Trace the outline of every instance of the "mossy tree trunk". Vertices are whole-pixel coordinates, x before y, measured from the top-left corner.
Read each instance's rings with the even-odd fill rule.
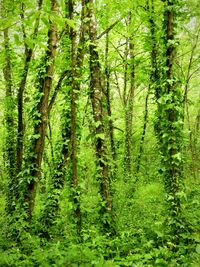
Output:
[[[71,199],[74,205],[74,213],[72,219],[76,225],[76,231],[79,241],[81,236],[81,217],[79,188],[78,177],[78,156],[77,156],[79,144],[78,140],[79,138],[77,130],[78,126],[77,117],[78,105],[77,105],[80,88],[80,81],[82,74],[82,69],[84,57],[85,26],[85,1],[82,0],[81,23],[80,27],[79,42],[80,43],[76,44],[77,38],[75,30],[66,24],[65,35],[65,41],[68,45],[64,45],[64,52],[66,55],[66,62],[71,66],[66,66],[66,69],[61,76],[62,80],[65,79],[63,83],[58,83],[59,87],[62,87],[62,93],[65,104],[62,111],[61,120],[62,120],[61,127],[62,138],[60,144],[57,149],[59,153],[56,153],[56,161],[54,165],[54,170],[50,181],[47,198],[42,220],[44,228],[43,235],[48,238],[53,235],[51,228],[55,223],[56,218],[59,214],[59,198],[66,181],[66,177],[70,175],[71,179]],[[66,12],[66,16],[73,20],[74,10],[74,3],[70,0],[65,2]],[[49,112],[51,111],[53,98],[54,99],[54,93],[49,105]],[[67,92],[66,87],[70,88],[70,92]],[[59,88],[55,88],[56,95]]]
[[[24,3],[22,3],[21,6],[21,15],[20,13],[21,19],[22,29],[24,41],[24,64],[20,82],[19,85],[17,97],[18,118],[18,122],[17,143],[17,154],[16,169],[17,175],[21,172],[22,168],[23,155],[24,147],[24,118],[23,112],[24,114],[24,94],[29,68],[30,63],[32,58],[34,46],[33,48],[29,48],[26,42],[27,35],[23,20],[24,20]],[[37,36],[39,25],[40,17],[39,15],[36,19],[32,36],[33,41]],[[43,0],[38,0],[38,10],[40,13],[42,6]]]
[[[11,216],[15,208],[17,197],[17,192],[16,194],[17,189],[16,172],[16,146],[15,144],[16,140],[15,135],[16,137],[15,121],[14,123],[15,117],[15,103],[13,93],[12,71],[11,52],[9,37],[9,32],[7,27],[3,32],[4,38],[5,61],[3,72],[4,75],[6,92],[5,97],[5,120],[6,132],[5,149],[4,147],[5,153],[5,164],[7,175],[8,180],[7,197],[6,205],[7,213]]]
[[[90,97],[92,105],[93,114],[93,118],[95,123],[95,150],[96,156],[97,174],[97,178],[100,183],[100,193],[103,201],[102,206],[100,213],[102,225],[105,231],[111,231],[112,225],[112,201],[110,187],[110,182],[108,160],[106,148],[105,133],[105,127],[103,117],[105,113],[103,103],[105,103],[103,92],[103,81],[97,44],[97,33],[95,17],[94,12],[93,0],[87,0],[86,4],[88,8],[89,28],[88,30],[90,43],[89,46],[89,51],[90,59],[89,57],[90,71]]]
[[[165,188],[167,193],[168,215],[167,222],[174,241],[174,242],[178,242],[179,238],[179,234],[183,225],[182,217],[181,200],[183,177],[182,169],[183,171],[182,147],[183,143],[182,130],[182,118],[183,114],[181,89],[179,87],[175,73],[175,55],[177,43],[175,36],[175,32],[177,21],[177,10],[179,7],[178,1],[174,0],[167,0],[164,5],[164,27],[165,31],[164,36],[164,41],[163,52],[164,50],[161,83],[161,89],[157,98],[159,118],[159,132],[157,132],[159,141],[162,159],[162,169]]]
[[[35,122],[33,139],[31,144],[30,149],[29,155],[26,155],[25,160],[25,168],[29,168],[29,177],[23,177],[25,184],[23,190],[24,199],[27,206],[27,213],[29,220],[31,220],[33,211],[34,210],[36,193],[41,174],[41,166],[44,149],[46,132],[48,123],[48,111],[49,97],[52,85],[52,81],[54,73],[54,64],[56,52],[57,39],[56,26],[55,22],[51,20],[49,22],[48,39],[48,43],[45,57],[43,62],[41,63],[44,67],[44,71],[39,78],[38,93],[38,97],[39,97],[36,109],[36,115]],[[51,0],[51,12],[57,12],[57,4],[56,0]]]

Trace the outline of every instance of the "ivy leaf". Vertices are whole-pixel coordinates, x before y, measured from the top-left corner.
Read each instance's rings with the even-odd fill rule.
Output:
[[[176,160],[181,161],[182,157],[181,159],[181,153],[179,152],[180,153],[175,153],[177,154],[173,155],[173,158],[178,159]]]
[[[26,45],[30,48],[33,49],[34,45],[34,41],[32,39],[28,38],[26,38],[25,41]]]
[[[43,17],[41,19],[43,23],[47,26],[49,26],[49,22],[47,18]]]
[[[95,128],[98,128],[102,123],[100,121],[96,121],[94,124]]]
[[[20,43],[20,39],[18,34],[14,34],[14,40],[16,45],[19,45]]]
[[[73,20],[69,19],[65,19],[67,23],[71,28],[75,29],[76,25],[76,22]]]
[[[61,17],[58,16],[54,14],[51,14],[52,19],[59,25],[62,27],[66,26],[65,25],[65,20]]]
[[[200,245],[199,243],[196,247],[196,251],[199,255],[200,253]]]
[[[40,134],[35,134],[32,136],[35,140],[36,139],[40,138]]]
[[[100,139],[104,140],[104,133],[99,133],[101,134],[97,134],[96,137],[96,138],[100,138]]]

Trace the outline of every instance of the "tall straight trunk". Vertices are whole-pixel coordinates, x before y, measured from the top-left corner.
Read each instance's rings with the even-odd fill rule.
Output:
[[[174,76],[173,70],[174,66],[175,48],[173,44],[171,44],[174,39],[174,20],[173,3],[176,1],[168,0],[167,3],[168,9],[166,13],[166,47],[167,45],[166,54],[166,68],[167,66],[166,77],[167,81],[166,92],[168,94],[176,95],[176,90],[175,85],[173,80]],[[176,210],[177,215],[178,215],[180,207],[179,199],[176,194],[179,192],[179,181],[178,181],[180,174],[180,169],[176,166],[175,162],[172,161],[170,165],[169,174],[170,174],[169,181],[167,181],[169,188],[169,192],[173,195],[175,203],[173,203],[173,206]],[[179,122],[179,117],[177,117],[175,108],[177,107],[175,106],[172,108],[168,109],[166,113],[168,122],[169,122],[169,127],[167,124],[167,129],[172,135],[169,139],[169,144],[175,144],[169,150],[169,154],[172,158],[180,152],[180,144],[177,143],[180,141],[177,137],[175,141],[172,136],[174,135],[172,131],[175,130],[172,125],[177,122]],[[174,105],[174,100],[172,100]]]
[[[153,92],[154,90],[155,98],[157,104],[156,119],[154,125],[154,129],[157,136],[159,140],[160,143],[161,141],[161,126],[160,122],[161,118],[161,113],[160,106],[158,102],[161,96],[162,87],[161,86],[161,71],[159,68],[159,43],[157,39],[157,34],[158,28],[155,21],[156,17],[154,0],[147,0],[147,10],[149,29],[150,33],[151,53],[150,51],[151,57],[151,63],[150,84],[150,90],[151,88]]]
[[[5,82],[5,89],[6,93],[5,104],[5,115],[6,131],[5,154],[5,165],[9,183],[8,184],[7,195],[6,208],[9,215],[13,213],[16,202],[16,190],[17,186],[15,176],[16,159],[15,156],[15,134],[14,114],[15,106],[13,97],[12,86],[12,75],[11,56],[11,52],[10,45],[8,28],[6,28],[3,33],[4,35],[5,62],[3,71]]]
[[[17,147],[16,168],[17,174],[19,174],[21,170],[22,166],[23,154],[23,147],[24,139],[23,141],[24,133],[23,110],[24,108],[23,100],[24,96],[24,92],[26,85],[27,78],[28,74],[29,66],[32,56],[33,52],[33,48],[29,48],[27,44],[26,43],[26,34],[23,22],[24,18],[24,15],[23,4],[22,2],[21,15],[22,25],[22,29],[23,33],[25,50],[24,55],[24,65],[21,79],[19,84],[18,95],[17,93],[18,120],[18,124],[17,143]],[[38,32],[39,23],[39,19],[40,17],[38,16],[35,22],[33,34],[33,41],[36,37]],[[43,0],[38,0],[38,11],[42,10],[41,9]]]
[[[176,1],[172,0],[167,0],[164,7],[165,9],[165,14],[164,27],[165,29],[163,51],[164,49],[163,62],[164,71],[161,79],[162,87],[158,101],[158,107],[160,126],[158,136],[162,158],[162,167],[165,189],[167,194],[168,214],[167,224],[170,232],[175,243],[179,241],[180,236],[179,234],[182,230],[183,221],[181,209],[181,203],[180,192],[183,190],[182,185],[183,174],[182,173],[183,166],[182,157],[181,145],[183,141],[182,138],[182,98],[180,90],[175,81],[174,61],[175,55],[175,26],[177,13],[175,13],[178,8]]]
[[[160,96],[160,89],[155,83],[159,81],[158,59],[158,53],[156,35],[156,24],[154,20],[155,19],[154,0],[147,0],[146,3],[147,9],[148,23],[150,34],[150,39],[151,49],[150,53],[151,59],[151,69],[149,81],[148,91],[145,100],[145,104],[144,121],[142,134],[140,142],[139,152],[137,162],[137,166],[136,170],[138,174],[139,171],[142,157],[145,138],[147,125],[148,121],[148,102],[151,90],[151,89],[155,88],[156,101],[157,100],[158,100]],[[158,131],[159,123],[159,119],[158,122],[155,126],[155,131],[157,128],[157,133],[159,130]]]
[[[90,70],[90,97],[92,105],[93,115],[94,120],[95,124],[95,150],[96,154],[97,174],[98,179],[100,182],[100,191],[102,199],[105,203],[105,206],[102,204],[101,215],[103,226],[109,232],[111,227],[110,220],[108,220],[106,215],[111,214],[112,210],[112,202],[110,190],[110,183],[108,165],[108,161],[106,149],[105,138],[105,128],[103,118],[104,113],[103,106],[103,100],[104,102],[103,93],[103,84],[101,71],[98,51],[97,48],[97,35],[96,24],[94,14],[93,0],[87,0],[86,3],[88,7],[89,25],[89,37],[90,43],[89,48],[90,60],[89,58]]]
[[[60,78],[60,82],[63,76],[67,74],[67,78],[64,82],[63,86],[71,86],[72,88],[70,92],[66,96],[66,89],[63,94],[65,101],[65,107],[62,112],[62,123],[61,127],[62,137],[60,148],[58,153],[56,153],[56,160],[53,174],[50,183],[44,213],[42,219],[44,228],[43,230],[43,234],[47,239],[52,235],[51,228],[55,223],[56,218],[59,214],[59,198],[65,183],[65,178],[68,171],[69,174],[69,158],[70,158],[72,170],[72,178],[71,182],[72,186],[72,196],[75,206],[74,213],[77,226],[77,233],[79,238],[81,234],[81,217],[79,200],[79,196],[77,193],[78,182],[77,167],[77,153],[78,147],[77,132],[77,122],[76,115],[77,111],[76,102],[78,99],[78,92],[80,89],[80,81],[84,57],[85,26],[85,9],[84,0],[82,0],[81,24],[80,29],[79,44],[75,48],[75,32],[66,25],[67,29],[65,33],[67,38],[71,38],[71,46],[66,48],[65,52],[67,56],[67,61],[71,63],[71,70],[64,71]],[[73,5],[72,1],[66,1],[67,16],[72,17],[73,9]],[[61,83],[58,82],[49,105],[49,112],[50,112],[58,90],[57,86],[61,86]],[[71,82],[73,77],[73,83]],[[72,151],[75,150],[75,153]]]
[[[132,159],[133,137],[133,109],[134,97],[135,87],[134,83],[135,77],[134,51],[134,49],[133,38],[127,38],[126,42],[125,55],[124,86],[123,98],[124,100],[125,124],[125,137],[124,144],[125,148],[124,153],[124,176],[125,181],[129,180],[131,178],[132,174]],[[131,23],[131,18],[132,14],[130,13],[128,20],[128,24],[130,27]],[[127,60],[128,62],[128,58],[130,58],[130,65],[128,65]],[[128,88],[127,89],[129,83],[129,91]]]
[[[144,144],[145,140],[146,132],[148,121],[148,112],[149,114],[148,107],[148,102],[150,94],[150,85],[149,85],[146,97],[145,98],[145,104],[144,119],[143,128],[140,142],[138,158],[137,159],[137,163],[136,172],[138,173],[140,171],[140,167],[143,153],[144,148]]]
[[[37,106],[37,110],[38,114],[40,114],[39,118],[39,122],[35,124],[34,131],[34,138],[31,149],[32,153],[31,158],[27,155],[27,163],[30,164],[30,174],[31,180],[27,182],[27,187],[25,193],[25,200],[28,205],[28,216],[31,220],[35,202],[36,192],[38,183],[40,179],[42,158],[44,149],[45,141],[45,137],[47,129],[48,114],[49,96],[52,85],[52,81],[54,72],[54,64],[56,52],[57,37],[56,30],[56,24],[50,20],[50,27],[48,31],[48,45],[44,61],[45,65],[45,75],[40,78],[40,88],[39,88],[41,95]],[[51,11],[56,13],[57,9],[57,5],[56,0],[51,0]]]
[[[70,30],[69,35],[71,42],[71,153],[72,175],[72,183],[73,191],[72,189],[73,194],[74,210],[77,226],[77,230],[78,236],[80,236],[81,230],[81,219],[80,200],[80,196],[78,193],[78,184],[77,163],[77,152],[78,148],[77,141],[77,101],[78,97],[77,95],[78,87],[77,89],[76,64],[76,34],[75,30],[71,27]],[[69,0],[68,3],[69,17],[72,21],[74,18],[74,11],[73,0]]]
[[[106,89],[105,93],[106,101],[107,112],[108,118],[108,128],[110,143],[111,149],[111,153],[113,161],[114,168],[113,173],[115,177],[117,167],[116,165],[116,161],[117,157],[115,144],[114,137],[114,129],[112,117],[111,105],[110,86],[110,70],[108,61],[109,47],[109,34],[107,31],[106,36],[106,40],[105,59],[105,67]]]
[[[60,144],[55,151],[55,161],[53,165],[53,168],[47,190],[47,199],[46,197],[44,212],[42,213],[41,220],[42,226],[40,232],[41,235],[47,239],[52,238],[55,232],[51,227],[56,226],[56,222],[59,215],[60,208],[59,203],[61,193],[66,181],[66,176],[68,172],[70,153],[71,124],[70,95],[71,94],[67,94],[68,102],[65,102],[65,107],[62,113],[62,124],[61,128],[62,132],[61,140]],[[65,81],[63,86],[64,88],[66,81]]]

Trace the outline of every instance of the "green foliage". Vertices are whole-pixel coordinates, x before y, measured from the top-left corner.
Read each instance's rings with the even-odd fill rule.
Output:
[[[200,266],[200,197],[199,174],[200,154],[199,123],[200,119],[199,98],[199,6],[198,0],[178,1],[145,0],[137,1],[102,0],[94,1],[94,9],[97,25],[97,40],[94,52],[98,54],[97,66],[101,68],[102,94],[106,95],[106,86],[109,86],[112,115],[103,114],[103,120],[94,122],[90,97],[90,85],[89,49],[91,44],[88,34],[88,9],[84,10],[84,24],[81,26],[81,1],[74,1],[74,19],[69,19],[67,1],[58,0],[57,12],[51,13],[49,0],[44,0],[40,13],[37,9],[37,1],[24,1],[24,19],[20,18],[22,1],[2,0],[5,10],[1,12],[1,30],[0,41],[4,45],[3,30],[8,27],[9,43],[8,52],[2,44],[0,48],[0,68],[4,69],[10,55],[12,85],[11,96],[6,96],[7,81],[2,71],[0,77],[0,169],[0,266],[23,267],[27,266],[112,267],[151,267]],[[45,146],[40,170],[42,175],[36,179],[32,171],[39,171],[33,163],[38,151],[33,151],[32,146],[42,135],[33,129],[41,123],[41,114],[38,110],[41,98],[47,97],[42,93],[43,80],[49,78],[54,78],[50,98],[56,95],[55,101],[46,121],[48,127],[45,138]],[[16,157],[10,158],[9,152],[16,147],[18,116],[17,107],[18,89],[24,74],[24,61],[27,52],[25,47],[34,51],[30,61],[23,102],[24,145],[22,169],[18,176],[12,175],[15,170]],[[129,91],[132,71],[134,71],[133,124],[129,142],[133,144],[130,153],[132,171],[128,173],[124,157],[126,130],[125,114],[128,110],[124,103],[124,96],[129,97]],[[101,164],[108,164],[108,182],[111,188],[109,197],[112,201],[112,212],[106,212],[106,202],[100,193],[101,180],[101,167],[96,165],[98,156],[95,150],[95,138],[105,143],[106,157],[100,159]],[[77,95],[76,103],[77,171],[77,185],[72,184],[72,153],[71,140],[72,112],[71,101],[72,89]],[[52,20],[57,24],[58,41],[53,76],[46,77],[46,68],[49,64],[47,45],[49,27]],[[74,29],[76,51],[84,46],[84,59],[83,66],[75,65],[75,70],[78,74],[74,81],[81,87],[73,89],[70,29]],[[28,206],[26,201],[32,181],[38,183],[35,200],[35,207],[31,219],[27,215]],[[174,33],[177,37],[166,40],[166,11],[175,13]],[[174,49],[173,75],[169,78],[166,51],[170,48]],[[109,126],[111,120],[113,124],[113,137],[116,150],[115,163],[112,156]],[[77,218],[75,212],[80,203],[81,231],[77,234]],[[33,26],[39,18],[38,34],[33,39]],[[56,92],[62,72],[67,72]],[[106,130],[95,134],[96,129],[101,128],[103,122]],[[129,44],[134,46],[131,59]],[[102,227],[110,224],[110,232]],[[85,39],[83,44],[78,44],[83,35]],[[138,155],[140,156],[139,171],[137,171]],[[107,67],[109,71],[109,77],[105,77]],[[86,32],[80,34],[83,25]],[[107,41],[107,63],[105,58]],[[80,58],[76,58],[75,63],[78,64]],[[106,108],[106,98],[102,106]],[[168,7],[167,3],[176,3]],[[25,32],[21,28],[22,20]],[[108,28],[116,22],[112,29]],[[8,206],[12,212],[8,213]]]

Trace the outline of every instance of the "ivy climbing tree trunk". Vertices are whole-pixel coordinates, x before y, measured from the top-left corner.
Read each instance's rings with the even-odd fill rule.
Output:
[[[24,20],[24,3],[22,3],[21,6],[21,15],[20,13],[21,19],[22,28],[24,43],[24,65],[18,91],[17,97],[17,101],[18,105],[17,104],[18,110],[18,123],[17,144],[17,160],[16,164],[17,176],[20,172],[22,167],[24,144],[23,136],[24,138],[24,125],[23,118],[24,102],[23,104],[24,94],[28,73],[29,67],[33,52],[34,46],[33,48],[29,48],[26,41],[27,36],[26,31],[23,20]],[[37,36],[39,26],[40,14],[36,19],[32,36],[32,37],[34,41]],[[43,0],[38,0],[38,10],[39,14],[42,7],[42,4]]]
[[[76,59],[77,61],[76,54],[76,34],[75,30],[71,27],[70,26],[69,38],[70,36],[71,46],[71,100],[71,153],[72,175],[72,181],[71,179],[72,187],[72,193],[74,205],[74,211],[77,228],[77,233],[80,238],[81,230],[81,220],[80,199],[80,195],[78,192],[78,183],[77,162],[78,143],[77,138],[77,102],[78,98],[77,93],[78,92],[77,81],[78,78],[76,74],[77,74],[76,68],[81,67],[83,67],[75,65],[77,64]],[[74,18],[74,5],[72,0],[69,0],[68,3],[69,17],[72,21]]]
[[[97,43],[97,33],[94,12],[93,0],[87,0],[86,4],[88,7],[89,31],[89,38],[90,42],[89,47],[90,60],[89,58],[90,70],[90,97],[92,105],[93,115],[94,120],[95,124],[95,143],[97,171],[97,177],[100,183],[100,191],[102,198],[103,204],[102,202],[101,215],[100,213],[102,223],[105,230],[109,232],[111,230],[112,206],[112,201],[110,189],[110,183],[108,163],[105,140],[105,128],[103,118],[104,114],[103,105],[104,101],[103,92],[103,82],[100,64]]]
[[[67,63],[71,66],[66,66],[66,71],[63,72],[57,85],[49,105],[49,112],[50,112],[59,88],[62,85],[62,93],[65,104],[62,113],[61,118],[62,122],[61,129],[62,136],[55,163],[54,167],[54,171],[50,180],[46,205],[42,220],[43,221],[44,229],[43,235],[47,238],[52,237],[51,228],[55,223],[56,218],[59,214],[59,198],[65,183],[67,175],[70,173],[71,179],[71,195],[74,206],[74,213],[72,219],[76,225],[76,232],[80,241],[81,236],[81,222],[80,199],[78,191],[78,169],[77,163],[78,158],[77,155],[79,143],[78,144],[77,123],[77,108],[78,96],[80,89],[80,81],[82,74],[82,69],[84,57],[85,27],[85,0],[82,0],[81,22],[80,29],[79,42],[76,46],[76,33],[73,28],[72,28],[66,24],[65,37],[66,45],[64,45],[64,52],[66,56]],[[73,20],[74,4],[71,0],[65,2],[66,12],[66,16]],[[68,93],[65,87],[70,87],[70,91]],[[62,80],[66,77],[66,78],[61,85]],[[67,44],[70,39],[70,46]]]
[[[7,198],[6,205],[7,212],[10,216],[15,209],[16,199],[16,190],[17,186],[15,176],[16,178],[16,156],[15,158],[16,150],[15,140],[16,142],[15,134],[16,132],[14,120],[14,114],[15,106],[12,87],[13,87],[12,82],[12,74],[11,51],[9,37],[9,32],[7,27],[3,33],[4,35],[5,63],[3,71],[5,82],[6,93],[5,102],[5,117],[6,131],[5,154],[6,169],[8,180]]]
[[[164,49],[165,53],[163,59],[163,71],[160,96],[158,100],[158,110],[160,114],[160,129],[159,136],[162,158],[163,170],[162,168],[165,187],[167,194],[167,202],[169,210],[168,225],[173,239],[175,243],[178,242],[182,224],[181,203],[181,199],[180,197],[182,189],[182,181],[183,177],[182,170],[183,166],[181,146],[182,146],[182,116],[183,112],[182,107],[182,100],[181,91],[177,84],[175,73],[175,68],[174,63],[176,47],[177,46],[175,36],[175,29],[177,21],[177,10],[179,9],[179,5],[178,1],[172,0],[167,0],[164,6],[165,12],[164,29],[165,27],[164,44]]]
[[[43,64],[44,64],[45,72],[40,78],[39,83],[39,100],[37,106],[37,120],[39,120],[35,123],[34,130],[33,141],[31,145],[31,151],[30,155],[31,156],[27,155],[26,162],[29,166],[25,166],[30,168],[30,174],[31,180],[25,181],[26,185],[24,194],[25,200],[28,206],[28,218],[31,219],[33,210],[34,209],[37,186],[40,179],[42,158],[44,150],[46,132],[47,130],[48,113],[49,95],[51,90],[52,84],[52,80],[54,72],[54,64],[56,52],[57,39],[56,26],[55,22],[51,18],[49,22],[48,39],[48,44],[46,53]],[[57,4],[56,0],[51,0],[51,12],[56,14],[57,10]]]

